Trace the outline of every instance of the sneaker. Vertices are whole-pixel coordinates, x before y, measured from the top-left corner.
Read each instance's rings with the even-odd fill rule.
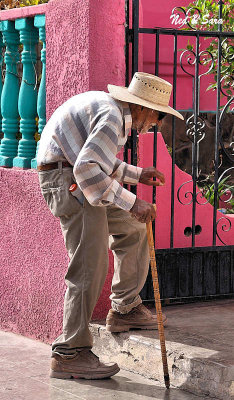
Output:
[[[120,371],[119,366],[115,363],[107,363],[105,364],[99,361],[99,359],[90,349],[85,349],[78,351],[74,356],[68,356],[70,357],[60,355],[57,353],[53,353],[52,357],[50,375],[51,378],[68,379],[72,378],[79,379],[81,378],[86,379],[99,379],[108,378],[114,375]]]
[[[110,332],[121,332],[128,331],[131,329],[158,329],[157,322],[157,316],[152,314],[151,311],[146,308],[143,304],[139,304],[138,306],[132,309],[129,313],[125,314],[121,314],[114,310],[113,309],[109,310],[106,320],[106,330]],[[167,319],[163,313],[163,323],[164,325]]]

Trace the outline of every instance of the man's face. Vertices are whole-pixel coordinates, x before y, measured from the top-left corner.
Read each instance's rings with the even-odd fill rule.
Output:
[[[160,112],[138,105],[129,103],[130,111],[131,109],[132,123],[132,128],[136,130],[137,130],[138,134],[143,133],[147,133],[152,127],[156,125],[160,128],[162,121],[158,121],[159,113]]]

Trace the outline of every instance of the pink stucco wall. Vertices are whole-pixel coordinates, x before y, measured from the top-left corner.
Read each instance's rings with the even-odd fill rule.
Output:
[[[60,332],[62,325],[63,299],[65,288],[64,281],[68,260],[60,228],[59,220],[53,217],[41,195],[36,172],[32,170],[10,169],[0,168],[0,178],[1,182],[0,191],[0,238],[1,242],[0,251],[0,271],[1,275],[0,294],[1,309],[0,314],[0,328],[42,340],[50,343]],[[166,183],[164,187],[159,187],[157,193],[156,248],[165,248],[169,246],[170,230],[170,196],[171,174],[171,159],[160,133],[158,139],[158,168],[165,173]],[[191,206],[182,206],[175,197],[175,247],[191,247],[191,238],[184,235],[184,228],[191,225]],[[201,224],[202,232],[196,238],[196,246],[209,246],[212,242],[212,217],[213,207],[209,204],[197,207],[196,224]],[[93,314],[93,319],[105,317],[110,306],[109,296],[113,269],[113,260],[110,256],[110,267],[102,293]],[[145,166],[153,165],[149,156],[146,164],[144,153],[151,154],[153,135],[149,133],[141,137],[140,148],[140,165]],[[222,239],[229,245],[233,244],[234,216],[229,216],[232,220],[232,230],[228,232],[223,232],[220,225],[218,229]],[[191,177],[177,168],[175,174],[175,185],[176,191],[181,184]],[[139,197],[151,202],[152,196],[151,189],[139,184]],[[191,182],[185,189],[192,191]],[[222,245],[218,239],[217,244]],[[218,213],[218,218],[223,216]]]
[[[50,342],[60,333],[62,322],[63,298],[65,289],[64,278],[67,267],[68,259],[58,219],[53,217],[41,195],[36,170],[7,169],[0,167],[0,179],[1,183],[0,190],[0,239],[1,243],[0,250],[0,271],[1,275],[0,286],[0,301],[1,305],[0,316],[0,328],[18,333],[45,341]],[[112,265],[100,300],[97,305],[93,315],[94,318],[106,315],[110,305],[108,297],[110,290],[110,282],[112,274]]]
[[[10,170],[1,168],[0,205],[0,233],[1,247],[0,251],[2,275],[0,290],[1,301],[0,328],[9,330],[49,342],[60,332],[62,324],[63,297],[65,288],[63,279],[67,266],[68,260],[58,220],[54,219],[48,210],[41,195],[35,172],[15,169]],[[124,0],[98,0],[98,6],[96,0],[83,0],[76,3],[72,0],[51,0],[46,7],[46,34],[47,40],[46,53],[46,94],[47,121],[56,108],[73,95],[89,90],[106,90],[108,83],[124,85],[125,81],[124,30]],[[113,258],[110,254],[110,269],[102,295],[93,314],[93,319],[104,317],[110,306],[109,296],[113,267]],[[12,15],[12,19],[30,15],[22,14],[22,10],[10,10],[4,19]],[[34,7],[30,7],[31,16]]]
[[[143,19],[141,27],[150,28],[157,27],[178,29],[179,25],[172,24],[171,16],[173,8],[177,6],[181,7],[185,7],[192,1],[188,0],[166,0],[168,1],[143,0]],[[177,75],[177,89],[176,106],[178,110],[183,110],[192,108],[192,76],[186,75],[180,66],[180,56],[183,52],[179,49],[185,49],[187,44],[188,38],[178,37]],[[173,36],[167,36],[160,35],[159,66],[159,76],[173,83],[173,51],[174,45],[173,40]],[[210,83],[215,83],[213,75],[209,75],[201,77],[200,101],[200,111],[216,111],[216,92],[212,91],[205,91]],[[140,34],[143,36],[143,67],[145,72],[154,73],[155,69],[155,35]],[[191,74],[195,75],[195,65],[189,66],[185,58],[183,58],[183,67]],[[200,51],[207,48],[209,40],[201,38],[200,41],[201,44]],[[206,72],[209,67],[205,66],[200,66],[199,74]],[[195,45],[195,38],[189,37],[190,44]],[[225,104],[226,100],[221,97],[221,104]],[[170,104],[172,107],[172,97]]]
[[[71,96],[89,90],[107,90],[107,84],[110,83],[124,85],[125,81],[124,30],[125,13],[124,10],[124,0],[98,0],[84,0],[75,8],[73,0],[51,0],[48,4],[46,13],[47,55],[47,66],[46,83],[47,93],[47,120],[54,110]]]
[[[166,182],[165,186],[157,188],[156,193],[157,215],[155,226],[156,248],[170,248],[171,197],[171,177],[172,161],[162,136],[159,132],[157,138],[157,168],[164,173]],[[190,175],[184,172],[175,165],[175,182],[174,186],[175,190],[174,201],[174,247],[179,248],[192,247],[192,236],[186,236],[184,232],[187,227],[192,229],[192,204],[188,204],[192,199],[193,186]],[[212,246],[213,224],[213,206],[208,203],[206,199],[199,195],[199,189],[197,186],[197,199],[200,204],[196,204],[196,212],[195,225],[201,226],[201,233],[195,236],[195,246],[199,247]],[[217,232],[222,241],[227,245],[234,245],[234,214],[226,215],[231,222],[231,230],[227,220],[223,219],[224,215],[218,211],[217,214],[217,221],[221,218],[217,226]],[[153,165],[153,156],[152,152],[153,142],[153,134],[149,133],[145,135],[141,135],[139,149],[140,166],[145,167]],[[152,202],[152,189],[140,184],[138,192],[140,197],[147,201]],[[223,244],[217,236],[217,246],[222,246]],[[178,191],[180,200],[183,204],[178,201],[177,195]],[[180,186],[187,182],[180,191],[179,190]]]
[[[63,298],[65,287],[63,278],[66,271],[68,260],[58,220],[51,215],[40,193],[36,172],[31,170],[9,169],[0,168],[0,243],[1,274],[0,295],[1,301],[0,328],[12,331],[50,342],[60,333],[62,322]],[[76,3],[72,0],[51,0],[46,7],[47,63],[47,119],[58,106],[73,95],[88,90],[105,90],[108,83],[123,85],[125,81],[124,38],[124,0],[84,0]],[[165,187],[157,191],[158,217],[156,225],[156,243],[159,248],[168,247],[170,218],[169,210],[170,188],[170,158],[163,142],[160,138],[158,151],[160,155],[158,167],[165,173],[167,182]],[[109,297],[113,265],[113,259],[110,255],[110,269],[102,294],[94,312],[93,318],[100,318],[105,316],[110,306]],[[184,224],[191,224],[191,210],[188,206],[186,214],[184,207],[178,209],[177,235],[174,246],[190,246],[191,238],[183,237]],[[140,154],[142,165],[147,166],[153,164],[148,154],[152,154],[152,135],[149,134],[141,138]],[[196,245],[210,245],[210,233],[205,227]],[[212,214],[212,207],[208,206],[199,213],[198,223],[202,223],[205,213]],[[188,177],[176,168],[177,186]],[[157,8],[161,22],[163,12],[167,12],[164,3],[157,2]],[[151,201],[151,193],[139,187],[139,196]],[[224,233],[226,241],[230,245],[230,236]],[[17,18],[28,14],[20,14],[21,10],[17,10]]]

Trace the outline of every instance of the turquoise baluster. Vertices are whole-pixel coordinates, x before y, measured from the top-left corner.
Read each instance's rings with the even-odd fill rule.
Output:
[[[19,122],[18,121],[19,116],[18,111],[19,80],[17,73],[17,64],[19,61],[19,54],[18,50],[19,42],[19,35],[14,26],[14,22],[10,21],[1,21],[1,32],[2,30],[4,44],[6,45],[5,58],[6,69],[5,80],[3,86],[1,100],[2,124],[2,129],[4,136],[1,142],[0,151],[0,166],[12,167],[13,163],[13,160],[17,153],[18,141],[16,138],[18,131]]]
[[[2,33],[0,31],[0,134],[2,131],[2,122],[1,105],[1,101],[2,85],[2,64],[3,60],[2,55],[2,49],[4,46],[2,37]]]
[[[31,159],[35,156],[36,144],[34,137],[36,130],[37,102],[36,74],[35,70],[36,58],[36,48],[35,46],[38,41],[38,31],[33,25],[33,19],[22,18],[15,21],[15,27],[20,33],[20,41],[23,45],[23,49],[21,57],[21,61],[23,65],[23,74],[20,88],[18,104],[19,113],[21,118],[20,123],[20,131],[22,134],[22,138],[19,142],[17,157],[13,161],[13,166],[23,168],[31,168]]]
[[[39,37],[43,44],[43,47],[41,51],[42,71],[42,75],[38,93],[37,104],[37,113],[39,118],[38,129],[38,133],[41,134],[44,127],[46,123],[46,43],[45,20],[45,15],[37,15],[34,19],[34,26],[39,28]],[[31,161],[31,168],[37,169],[37,165],[36,158]],[[37,141],[37,147],[36,154],[37,154],[39,146],[40,141]]]

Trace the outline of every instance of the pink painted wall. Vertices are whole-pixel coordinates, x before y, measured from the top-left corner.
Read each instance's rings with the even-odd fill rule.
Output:
[[[0,315],[0,328],[42,340],[50,343],[60,332],[62,324],[63,298],[65,289],[64,278],[68,261],[58,220],[51,215],[41,195],[36,172],[32,170],[8,169],[0,168],[0,243],[1,274],[0,293],[1,308]],[[83,0],[76,8],[73,0],[51,0],[46,7],[47,59],[47,119],[56,108],[72,95],[88,90],[105,90],[108,83],[123,85],[125,81],[124,54],[124,0]],[[167,247],[169,238],[170,206],[168,202],[170,198],[170,158],[163,142],[159,137],[159,155],[158,168],[165,172],[167,184],[157,192],[158,215],[156,226],[156,242],[158,248]],[[187,206],[180,207],[177,203],[176,208],[176,232],[175,243],[177,247],[190,245],[191,239],[183,236],[183,227],[189,223],[191,212],[188,205],[188,214],[184,213]],[[113,267],[113,259],[110,255],[110,268],[102,294],[94,312],[93,318],[101,318],[105,316],[110,306],[109,296]],[[141,138],[140,156],[146,166],[153,165],[149,156],[152,152],[152,135],[148,134]],[[203,226],[202,234],[197,240],[197,245],[205,245],[210,242],[210,231]],[[11,12],[18,18],[30,14],[20,14],[21,12],[32,13],[34,7],[30,7],[30,11],[25,9],[10,11],[3,15],[6,20]],[[212,212],[212,207],[205,206],[199,211],[197,222],[202,224],[204,216]],[[176,169],[176,188],[189,176]],[[166,14],[165,3],[157,2],[158,15],[161,22],[163,10]],[[139,196],[151,201],[150,192],[139,187]],[[222,232],[225,236],[225,241],[230,244],[230,235]],[[41,14],[42,9],[35,8]]]
[[[60,332],[62,324],[63,298],[65,290],[64,277],[67,267],[68,259],[58,219],[53,217],[41,195],[36,170],[7,169],[0,167],[0,184],[0,239],[1,243],[0,250],[0,272],[1,276],[0,287],[0,328],[18,333],[50,343]],[[109,297],[112,272],[112,263],[100,301],[96,307],[93,318],[105,316],[110,306]]]
[[[40,193],[36,172],[14,169],[9,170],[1,168],[0,205],[1,274],[0,295],[1,299],[0,328],[9,330],[48,342],[52,341],[60,332],[62,324],[63,297],[65,288],[64,281],[68,260],[58,221],[49,212]],[[47,120],[56,108],[73,95],[89,90],[107,90],[107,83],[125,85],[124,27],[125,15],[124,0],[99,0],[97,5],[97,0],[82,0],[76,6],[73,0],[51,0],[46,6],[47,64],[46,88],[47,94]],[[93,319],[105,317],[110,306],[109,295],[113,269],[113,258],[110,253],[110,270],[100,299],[93,314]],[[21,9],[6,11],[4,19],[28,16]],[[34,7],[30,7],[30,16],[32,16]]]
[[[150,28],[154,27],[173,28],[178,29],[179,25],[172,24],[170,16],[174,7],[179,6],[185,7],[191,2],[188,0],[167,0],[167,2],[151,0],[143,0],[143,22],[140,27]],[[178,52],[177,63],[177,89],[176,108],[180,110],[192,108],[192,77],[188,76],[181,68],[179,58],[182,52]],[[172,36],[160,36],[159,65],[159,76],[173,83],[173,51],[174,45]],[[216,110],[216,92],[205,90],[210,83],[214,83],[213,75],[209,75],[201,77],[200,106],[200,111],[212,111]],[[140,34],[143,36],[143,67],[145,72],[154,73],[155,67],[155,35]],[[187,44],[187,39],[178,36],[178,49],[185,49]],[[195,66],[189,66],[184,57],[183,65],[188,73],[195,74]],[[204,50],[208,45],[209,41],[201,38],[201,50]],[[199,74],[207,71],[208,67],[200,67],[200,70]],[[189,39],[191,44],[195,45],[195,40],[191,36]],[[227,102],[222,100],[221,103],[224,104]],[[172,97],[170,104],[172,107]]]
[[[161,134],[158,132],[157,147],[157,168],[165,174],[166,184],[162,187],[158,187],[156,191],[157,217],[155,226],[156,248],[170,248],[171,195],[171,167],[172,161]],[[180,193],[180,200],[186,204],[190,202],[192,198],[191,195],[185,197],[186,192],[193,192],[193,186],[191,180],[191,176],[181,170],[175,165],[175,191],[174,202],[175,206],[174,217],[174,247],[178,248],[182,247],[191,247],[192,243],[192,236],[187,236],[183,233],[186,227],[192,227],[192,204],[188,205],[183,205],[177,200],[177,192],[182,184],[189,181],[183,188]],[[195,236],[195,244],[197,247],[212,246],[213,220],[213,207],[209,203],[205,204],[207,200],[198,195],[198,203],[196,209],[196,214],[195,225],[200,225],[202,230],[200,234]],[[139,166],[144,167],[153,165],[153,156],[152,152],[153,142],[153,134],[149,133],[140,137],[139,155],[140,161]],[[217,224],[217,232],[223,242],[227,245],[234,245],[234,214],[226,215],[231,222],[231,228],[228,232],[229,223],[223,219]],[[152,202],[152,190],[140,184],[138,193],[140,197],[147,201]],[[217,212],[217,221],[225,216],[221,212]],[[217,245],[222,247],[223,243],[217,238]],[[199,193],[198,187],[196,192]]]
[[[60,332],[62,325],[63,299],[65,290],[64,277],[67,267],[68,259],[60,228],[59,220],[53,217],[41,195],[36,171],[31,170],[7,169],[0,167],[0,185],[0,238],[1,242],[0,251],[0,271],[1,275],[0,292],[1,309],[0,314],[0,328],[18,333],[50,343]],[[171,160],[160,133],[158,139],[158,168],[165,173],[166,186],[158,188],[156,202],[158,206],[156,225],[156,248],[165,248],[169,246],[170,222],[170,168]],[[175,247],[191,247],[191,237],[184,236],[184,228],[191,225],[191,206],[181,206],[175,198]],[[196,246],[211,246],[212,238],[212,214],[213,208],[209,204],[197,208],[196,224],[200,224],[202,228],[201,234],[196,237]],[[102,293],[93,314],[93,319],[104,318],[110,307],[109,295],[113,270],[113,260],[111,255],[109,271]],[[151,133],[141,136],[140,149],[140,160],[146,160],[146,154],[151,154],[153,137]],[[175,182],[176,191],[181,184],[191,177],[176,167]],[[232,220],[232,231],[222,233],[220,224],[219,231],[222,239],[228,244],[233,244],[234,217],[229,215]],[[139,197],[151,202],[152,196],[151,190],[139,185]],[[147,163],[140,162],[141,167],[152,165],[152,160],[147,156]],[[191,184],[187,186],[187,191],[192,189]],[[218,218],[223,216],[219,212]],[[217,241],[218,245],[223,244]]]
[[[107,90],[107,83],[125,85],[124,27],[125,17],[124,4],[124,0],[83,0],[79,2],[79,6],[75,7],[73,0],[51,0],[48,4],[46,13],[47,55],[47,72],[46,76],[47,102],[47,120],[55,109],[70,97],[76,94],[89,90]]]

